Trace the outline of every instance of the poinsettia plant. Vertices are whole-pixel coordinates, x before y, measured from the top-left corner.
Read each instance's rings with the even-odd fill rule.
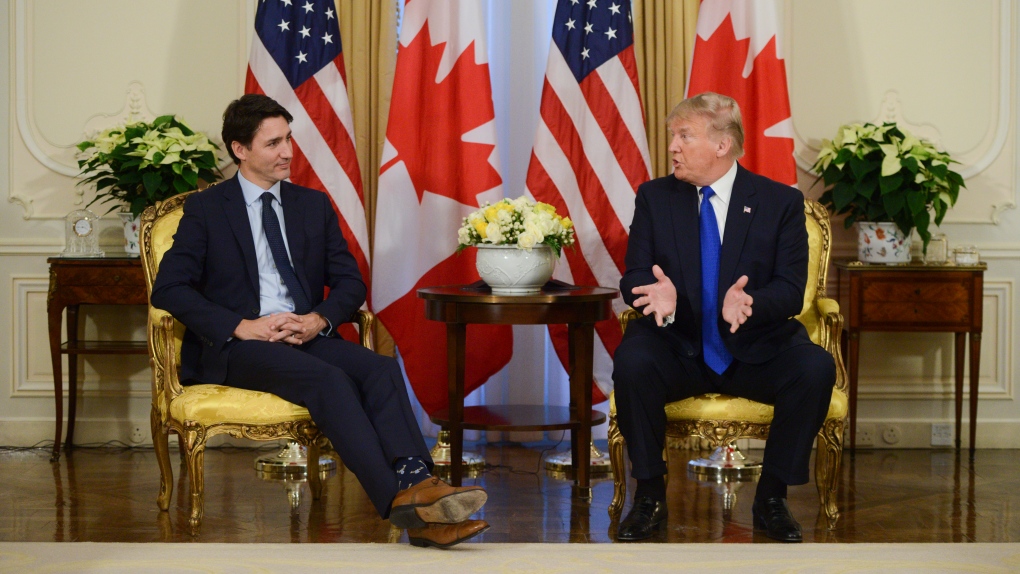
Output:
[[[960,188],[965,186],[962,176],[950,169],[948,164],[957,163],[946,152],[938,150],[931,142],[918,137],[888,121],[879,126],[871,123],[842,125],[833,140],[823,140],[820,152],[812,169],[829,188],[820,196],[820,202],[837,215],[846,215],[845,227],[849,228],[856,222],[894,222],[906,235],[916,228],[925,251],[931,238],[930,225],[934,212],[934,224],[941,224],[949,208],[956,203]]]
[[[211,184],[223,176],[217,166],[217,152],[219,147],[204,134],[193,130],[181,119],[173,115],[163,115],[150,122],[136,121],[106,129],[78,144],[78,162],[81,180],[78,185],[94,185],[97,195],[88,204],[113,202],[108,212],[124,206],[137,217],[146,207],[178,194],[197,189],[200,180]]]
[[[557,215],[554,206],[540,202],[534,202],[524,195],[516,199],[504,199],[491,205],[487,203],[464,218],[462,227],[458,231],[459,251],[474,245],[514,245],[519,249],[530,250],[539,245],[547,245],[559,256],[562,248],[573,245],[575,241],[575,233],[571,219]]]

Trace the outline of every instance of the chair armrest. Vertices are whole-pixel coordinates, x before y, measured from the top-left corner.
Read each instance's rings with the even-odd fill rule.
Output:
[[[352,319],[358,323],[360,344],[370,350],[375,351],[375,316],[372,312],[365,310],[359,310]]]
[[[821,335],[821,345],[832,354],[835,360],[837,374],[835,388],[846,393],[848,378],[842,354],[842,346],[841,341],[843,326],[843,318],[839,311],[839,305],[837,301],[827,297],[817,297],[816,304],[822,324]]]
[[[622,332],[625,332],[628,324],[632,320],[637,319],[642,316],[637,310],[628,307],[627,309],[621,312],[618,316],[618,320],[620,324]]]
[[[177,325],[172,315],[164,310],[149,306],[148,325],[149,330],[148,345],[150,364],[153,373],[152,388],[152,395],[153,407],[159,411],[164,421],[168,419],[170,401],[184,392],[180,384],[179,373],[178,354],[175,329]]]

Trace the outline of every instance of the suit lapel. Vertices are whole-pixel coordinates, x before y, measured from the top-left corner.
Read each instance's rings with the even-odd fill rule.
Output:
[[[728,208],[720,259],[719,300],[721,305],[725,293],[736,280],[735,273],[736,269],[750,225],[757,211],[757,199],[753,183],[747,171],[739,164]]]
[[[678,255],[685,288],[694,313],[699,315],[701,307],[701,282],[698,198],[697,190],[693,185],[676,180],[675,192],[670,194],[671,220],[674,226],[675,251]]]
[[[281,201],[283,208],[287,239],[292,265],[306,297],[310,301],[316,300],[310,297],[304,266],[304,245],[305,241],[304,224],[306,219],[304,213],[304,206],[299,195],[290,182],[285,181],[281,183]]]
[[[244,262],[250,282],[256,294],[260,292],[259,286],[258,267],[253,238],[245,200],[236,176],[224,183],[229,187],[223,194],[223,208],[228,222],[238,242],[244,257]]]

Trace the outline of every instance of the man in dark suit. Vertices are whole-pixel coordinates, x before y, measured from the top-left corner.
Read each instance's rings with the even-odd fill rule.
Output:
[[[336,326],[350,319],[364,302],[367,290],[340,230],[337,218],[327,194],[288,183],[292,153],[290,113],[271,98],[251,93],[231,103],[225,112],[222,139],[238,168],[237,176],[187,198],[173,245],[163,257],[151,296],[152,305],[170,312],[187,327],[182,348],[181,380],[190,383],[210,383],[268,392],[306,408],[346,465],[359,479],[381,516],[407,531],[414,545],[447,547],[482,533],[489,525],[468,518],[486,502],[486,493],[479,487],[454,488],[431,476],[432,461],[410,406],[403,377],[397,362],[336,336]]]
[[[749,172],[735,161],[743,154],[743,130],[739,108],[733,98],[707,92],[682,101],[666,119],[670,130],[673,174],[639,186],[621,287],[625,301],[646,316],[630,323],[614,358],[615,396],[619,426],[627,444],[637,488],[632,508],[618,529],[618,540],[648,539],[666,520],[664,447],[667,403],[712,391],[774,405],[774,415],[753,507],[754,527],[781,541],[801,541],[801,532],[786,503],[787,486],[808,483],[808,464],[814,438],[825,418],[836,376],[833,357],[811,341],[803,325],[794,318],[801,311],[808,272],[808,246],[802,194],[795,189]]]

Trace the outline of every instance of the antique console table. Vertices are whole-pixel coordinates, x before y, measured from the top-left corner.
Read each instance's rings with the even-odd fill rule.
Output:
[[[78,313],[80,305],[147,305],[147,298],[145,284],[139,257],[116,257],[80,258],[50,257],[47,261],[50,267],[49,291],[47,301],[48,327],[54,383],[56,431],[51,461],[59,460],[62,439],[63,405],[62,355],[68,355],[68,417],[66,448],[72,449],[77,397],[78,354],[147,354],[146,341],[101,341],[79,340]],[[66,307],[67,342],[61,343],[61,318]]]
[[[531,295],[495,295],[481,282],[470,285],[433,287],[418,290],[418,296],[425,300],[425,312],[428,319],[445,322],[447,327],[448,392],[449,407],[432,415],[431,420],[450,431],[451,483],[460,486],[462,474],[463,430],[537,430],[570,429],[572,462],[575,471],[574,494],[585,499],[591,499],[589,470],[590,458],[591,426],[605,421],[605,414],[592,409],[594,323],[614,316],[610,302],[618,296],[617,290],[603,287],[580,287],[552,281],[539,293]],[[464,407],[466,327],[467,323],[486,324],[567,324],[570,350],[570,407],[539,405],[516,405]]]
[[[977,414],[983,295],[983,276],[988,265],[981,263],[970,265],[927,265],[919,264],[897,265],[863,264],[858,261],[835,261],[839,276],[837,297],[846,319],[848,335],[848,352],[850,443],[851,450],[855,447],[859,353],[859,335],[861,331],[955,332],[955,382],[956,448],[960,449],[966,339],[970,335],[970,365],[969,409],[970,451],[974,451]]]

